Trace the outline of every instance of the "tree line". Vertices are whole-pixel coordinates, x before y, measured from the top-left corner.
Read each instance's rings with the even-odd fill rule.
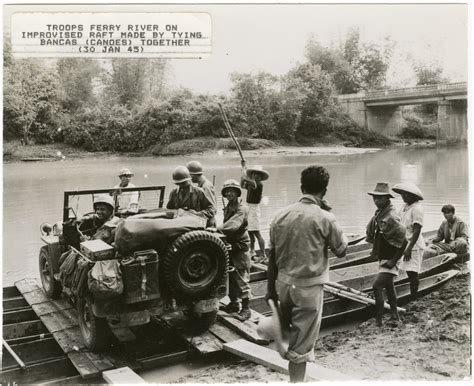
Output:
[[[226,137],[217,102],[224,104],[230,123],[238,136],[273,140],[285,143],[309,143],[332,136],[355,145],[386,144],[388,139],[362,129],[341,111],[335,96],[339,94],[386,87],[386,76],[395,44],[388,38],[381,44],[362,42],[358,30],[351,30],[339,45],[325,47],[314,37],[307,42],[304,61],[297,64],[284,75],[278,76],[265,72],[231,74],[232,86],[229,95],[214,95],[194,93],[187,89],[170,89],[167,81],[171,63],[164,59],[117,59],[105,60],[74,58],[63,58],[55,60],[13,59],[7,38],[4,49],[4,140],[20,138],[24,144],[62,142],[91,151],[114,151],[119,152],[142,151],[156,144],[165,145],[179,140],[210,136]],[[416,69],[420,84],[436,83],[442,76],[441,69],[418,65]]]

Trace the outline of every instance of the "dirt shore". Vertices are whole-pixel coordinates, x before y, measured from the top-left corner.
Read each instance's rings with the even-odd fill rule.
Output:
[[[461,273],[437,291],[411,302],[405,307],[407,311],[400,323],[390,324],[387,315],[383,328],[375,327],[374,319],[370,319],[353,329],[335,332],[318,340],[315,350],[316,363],[339,372],[352,375],[354,380],[387,381],[403,380],[422,381],[455,381],[470,379],[470,342],[471,338],[470,277],[468,265],[459,266]],[[287,376],[248,361],[243,360],[235,364],[225,365],[221,364],[191,376],[180,378],[176,383],[255,383],[288,382]]]
[[[35,161],[36,162],[46,162],[71,160],[89,158],[87,159],[95,158],[100,159],[114,156],[133,157],[157,157],[160,155],[153,155],[151,151],[123,153],[105,152],[90,152],[61,143],[53,144],[33,144],[26,146],[21,145],[19,141],[3,142],[3,159],[4,163]],[[249,141],[250,143],[244,150],[246,156],[258,156],[262,155],[266,156],[305,155],[346,155],[380,151],[380,148],[347,147],[340,143],[329,143],[312,146],[282,146],[275,144],[269,145],[270,141],[266,141],[265,146],[259,143],[265,140],[254,139]],[[196,157],[205,157],[217,154],[234,156],[238,154],[237,150],[227,147],[223,148],[207,149],[200,151],[191,151],[190,148],[199,149],[200,147],[197,141],[195,146],[191,144],[187,144],[181,155]],[[405,147],[409,146],[418,147],[434,147],[433,141],[427,140],[400,140],[394,143],[389,147]],[[179,155],[174,153],[161,156],[174,156]]]

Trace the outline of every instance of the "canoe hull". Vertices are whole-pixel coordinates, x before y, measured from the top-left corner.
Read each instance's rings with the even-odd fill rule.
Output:
[[[365,305],[346,299],[340,299],[328,294],[325,299],[324,303],[322,325],[324,327],[363,319],[372,316],[374,311],[374,307]],[[435,265],[425,271],[420,281],[419,295],[422,296],[432,291],[445,283],[446,281],[455,276],[455,270],[445,271],[454,261],[456,257],[450,256],[446,263]],[[410,291],[407,277],[401,277],[400,281],[395,284],[399,305],[406,304],[410,299]],[[256,311],[263,314],[268,314],[270,310],[262,294],[251,299],[250,303],[250,307]],[[260,293],[264,294],[266,290],[266,282],[261,282],[252,288]],[[374,275],[370,275],[364,279],[365,287],[370,282],[370,288],[373,282]],[[366,290],[367,293],[373,297],[373,291]],[[342,282],[341,284],[347,285]]]
[[[366,319],[374,315],[375,310],[375,306],[368,306],[345,299],[333,299],[324,303],[322,325],[324,327],[329,327],[338,324],[351,322],[357,320]],[[435,290],[443,285],[459,273],[459,270],[450,270],[448,271],[421,279],[419,287],[418,296],[423,296]],[[397,302],[398,306],[402,306],[408,303],[411,299],[410,288],[409,283],[404,283],[395,286],[397,294]],[[373,297],[373,290],[367,293]]]

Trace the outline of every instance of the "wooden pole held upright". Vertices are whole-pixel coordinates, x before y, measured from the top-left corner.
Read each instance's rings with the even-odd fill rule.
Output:
[[[224,124],[230,136],[234,142],[236,146],[236,147],[243,162],[244,160],[243,154],[241,148],[235,136],[229,123],[226,115],[221,104],[219,102],[218,104],[222,118],[224,122]]]

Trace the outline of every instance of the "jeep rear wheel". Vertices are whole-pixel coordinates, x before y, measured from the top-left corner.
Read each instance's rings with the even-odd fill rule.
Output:
[[[87,298],[78,298],[78,313],[79,325],[82,337],[87,348],[93,351],[102,351],[108,348],[111,342],[111,332],[106,319],[94,316],[92,302]]]
[[[163,260],[164,274],[164,279],[173,296],[177,298],[190,300],[197,299],[210,295],[211,291],[225,276],[227,271],[229,258],[227,250],[224,243],[218,237],[211,233],[206,231],[191,231],[181,236],[174,241],[169,248]]]
[[[60,296],[62,291],[62,287],[61,283],[54,278],[54,274],[52,265],[51,256],[49,255],[48,246],[44,246],[40,249],[39,258],[39,268],[40,276],[43,288],[47,296],[53,299],[58,299]]]

